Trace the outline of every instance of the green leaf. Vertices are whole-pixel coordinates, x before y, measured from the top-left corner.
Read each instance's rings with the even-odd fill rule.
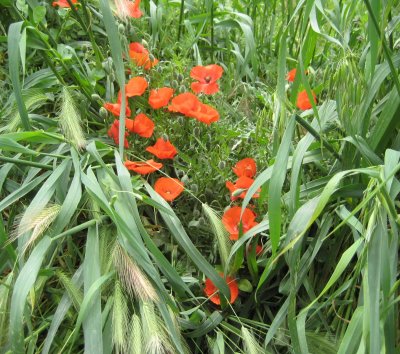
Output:
[[[10,316],[10,339],[12,352],[18,354],[25,354],[24,337],[25,337],[23,328],[24,324],[23,317],[26,300],[28,294],[35,282],[43,260],[51,244],[51,240],[49,237],[45,236],[37,245],[33,250],[27,262],[21,270],[18,276],[15,284],[13,288],[13,292],[11,301]]]

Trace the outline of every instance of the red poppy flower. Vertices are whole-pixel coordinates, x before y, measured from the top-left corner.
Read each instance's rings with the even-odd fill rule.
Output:
[[[153,121],[143,113],[139,113],[133,120],[131,119],[126,119],[126,128],[133,133],[135,133],[142,137],[149,138],[153,133],[153,132],[155,125]]]
[[[61,8],[70,8],[70,5],[67,0],[57,0],[59,1],[54,1],[52,4],[53,7],[57,7],[57,6]],[[78,0],[72,0],[70,1],[74,4],[78,3]]]
[[[119,145],[119,120],[114,120],[113,124],[112,124],[107,133],[109,137],[113,139],[116,145]],[[128,135],[129,134],[125,132],[124,145],[125,148],[128,148],[129,146],[128,142],[126,138]]]
[[[148,70],[156,65],[159,61],[156,59],[151,60],[150,55],[147,49],[144,48],[141,44],[137,42],[134,42],[129,44],[129,55],[133,62],[138,66],[144,67],[144,69]]]
[[[147,151],[151,153],[160,159],[173,159],[174,157],[177,153],[177,151],[173,144],[169,141],[165,141],[163,138],[159,138],[156,142],[155,145],[147,147],[146,150]]]
[[[142,77],[135,77],[131,79],[130,79],[126,85],[126,87],[125,91],[126,97],[140,96],[144,93],[148,86],[148,84],[146,80]]]
[[[210,106],[206,104],[204,104],[200,102],[196,110],[193,110],[188,112],[188,116],[193,118],[208,125],[219,120],[219,114],[217,110]]]
[[[296,104],[299,109],[304,110],[311,109],[312,107],[312,106],[306,91],[304,89],[303,91],[299,92],[297,99],[297,104]],[[313,98],[315,104],[317,104],[315,92],[311,91]]]
[[[297,70],[295,67],[294,69],[290,70],[287,75],[286,78],[287,81],[292,82],[296,79],[295,78]]]
[[[244,176],[240,177],[239,177],[235,183],[233,183],[229,181],[226,182],[226,186],[229,190],[231,194],[231,199],[232,201],[236,200],[240,198],[244,199],[247,193],[247,191],[251,186],[254,182],[254,179]],[[260,187],[252,197],[253,198],[259,198],[259,194],[261,190]]]
[[[165,177],[161,177],[155,182],[154,187],[154,189],[161,197],[167,201],[172,201],[178,197],[182,192],[184,189],[184,185],[182,182],[175,178]]]
[[[257,244],[255,250],[255,255],[257,256],[261,254],[263,250],[263,249],[262,245]],[[247,252],[247,255],[252,252],[253,247],[251,244],[247,249],[246,254]]]
[[[250,178],[254,177],[257,171],[256,162],[251,158],[244,158],[236,163],[236,164],[232,169],[235,174],[239,177],[245,176]]]
[[[191,93],[182,93],[173,98],[170,105],[168,106],[168,110],[172,112],[177,112],[185,115],[188,116],[198,109],[199,106],[201,102],[199,101],[197,96]]]
[[[214,64],[206,66],[197,66],[193,68],[190,73],[190,76],[194,79],[198,81],[191,84],[191,87],[194,92],[198,94],[202,92],[206,94],[213,94],[219,91],[219,86],[216,81],[221,77],[223,73],[223,69],[221,66]]]
[[[107,109],[106,110],[110,112],[115,116],[120,117],[121,103],[109,103],[107,102],[102,106]],[[131,113],[128,103],[126,103],[126,111],[125,113],[126,117],[130,117]]]
[[[124,164],[128,170],[130,170],[143,175],[151,173],[160,169],[164,166],[162,165],[164,164],[156,162],[152,159],[145,161],[131,161],[127,160]]]
[[[221,301],[220,300],[219,290],[218,289],[211,280],[212,279],[207,278],[205,281],[205,285],[204,292],[206,296],[210,299],[210,301],[217,305],[220,305]],[[235,279],[229,276],[228,275],[225,279],[225,280],[230,290],[230,302],[231,304],[235,302],[239,294],[239,290],[238,285]],[[223,273],[219,273],[221,277],[223,277]]]
[[[171,88],[165,87],[157,89],[155,89],[151,90],[149,98],[149,102],[150,106],[154,109],[158,109],[167,105],[172,96],[174,92],[175,91]]]
[[[246,207],[243,214],[241,220],[240,219],[241,210],[242,208],[238,206],[235,206],[228,209],[224,214],[222,218],[222,222],[226,230],[229,232],[231,240],[237,240],[239,235],[239,230],[240,220],[242,224],[242,232],[243,234],[250,230],[250,229],[259,223],[255,222],[256,214]]]

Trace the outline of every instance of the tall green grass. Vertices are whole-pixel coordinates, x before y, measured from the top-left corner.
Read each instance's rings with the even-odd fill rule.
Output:
[[[0,351],[7,353],[82,353],[143,352],[204,353],[397,353],[399,349],[399,173],[400,168],[399,109],[399,4],[395,2],[362,1],[248,1],[212,2],[152,0],[142,2],[147,17],[127,23],[118,22],[108,2],[83,1],[75,10],[56,10],[48,5],[30,1],[0,2],[0,59],[7,51],[7,98],[0,110]],[[195,128],[185,121],[161,122],[163,133],[180,138],[180,160],[167,173],[184,178],[192,191],[171,207],[142,179],[131,176],[122,163],[126,152],[122,144],[116,150],[104,136],[112,119],[101,112],[102,98],[113,100],[118,87],[124,87],[126,77],[123,65],[125,44],[144,38],[162,62],[150,75],[156,83],[171,84],[195,64],[221,63],[225,70],[220,93],[210,100],[220,111],[221,121],[209,128]],[[254,157],[260,170],[243,203],[243,209],[260,186],[263,190],[255,206],[261,222],[232,245],[224,241],[225,233],[219,218],[228,203],[224,182],[232,177],[230,167],[242,157]],[[230,292],[214,266],[219,263],[223,273],[235,268],[239,282],[240,300],[221,309],[209,303],[202,292],[204,278],[209,277],[226,297]],[[318,103],[303,113],[295,108],[297,93],[302,90],[317,93]],[[250,252],[245,259],[245,249],[254,240],[264,243],[261,257]],[[291,85],[285,80],[286,72],[296,67],[298,75]],[[119,135],[121,143],[125,125],[121,123]],[[139,147],[128,154],[139,154]]]

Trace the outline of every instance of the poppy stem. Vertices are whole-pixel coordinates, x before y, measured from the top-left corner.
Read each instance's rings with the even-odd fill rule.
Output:
[[[211,61],[214,62],[214,1],[212,0],[211,3],[211,9],[210,13],[211,19]]]
[[[178,34],[177,39],[178,43],[180,41],[181,33],[182,24],[184,12],[184,5],[185,1],[183,0],[181,0],[180,12],[178,28]]]
[[[295,120],[301,125],[312,135],[321,142],[324,147],[329,151],[340,161],[342,160],[341,157],[327,140],[322,137],[309,123],[302,118],[296,114],[295,116]]]

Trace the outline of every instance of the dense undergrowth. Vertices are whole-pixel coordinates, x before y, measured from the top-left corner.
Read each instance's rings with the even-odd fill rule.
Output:
[[[400,113],[399,48],[400,4],[396,1],[199,1],[145,0],[141,2],[75,1],[0,0],[0,352],[9,353],[380,353],[396,353],[400,350],[399,295],[399,225]],[[152,90],[164,87],[173,88],[159,107]],[[131,166],[155,170],[143,175],[128,170]],[[173,145],[160,150],[155,143]]]

